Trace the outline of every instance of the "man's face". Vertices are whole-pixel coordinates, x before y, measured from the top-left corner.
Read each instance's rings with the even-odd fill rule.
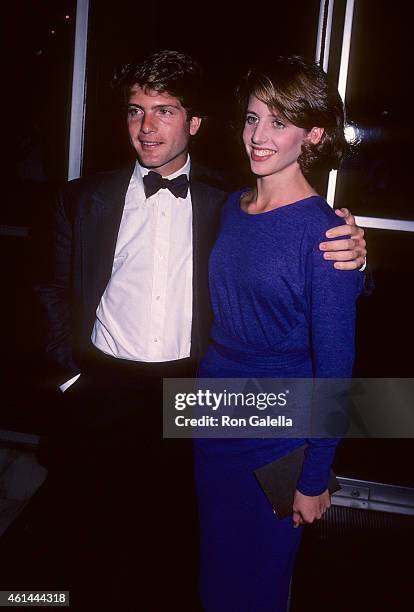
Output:
[[[131,143],[137,154],[140,164],[157,172],[163,176],[168,176],[181,168],[186,163],[190,136],[196,134],[201,123],[201,119],[197,117],[187,118],[187,113],[177,98],[165,93],[161,93],[151,90],[144,91],[139,85],[135,85],[131,91],[128,103],[128,130]]]

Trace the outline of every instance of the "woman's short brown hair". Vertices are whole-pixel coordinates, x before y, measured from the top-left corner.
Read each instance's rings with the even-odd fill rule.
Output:
[[[344,110],[342,101],[336,88],[332,86],[323,70],[317,64],[308,62],[300,56],[278,56],[269,64],[259,66],[249,71],[241,81],[237,90],[238,107],[244,121],[249,98],[253,95],[286,120],[296,126],[308,130],[314,127],[324,128],[323,136],[318,144],[304,143],[298,161],[304,175],[316,169],[337,169],[346,153],[347,145],[344,133]]]

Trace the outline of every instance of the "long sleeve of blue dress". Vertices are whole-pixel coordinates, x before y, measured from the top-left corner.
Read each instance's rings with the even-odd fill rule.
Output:
[[[313,372],[316,379],[333,378],[351,378],[355,351],[355,335],[356,299],[362,290],[363,282],[363,274],[358,271],[343,271],[335,269],[330,261],[324,259],[318,246],[325,238],[321,235],[312,251],[307,266],[311,340],[311,345]],[[338,439],[334,438],[313,438],[307,440],[308,446],[305,452],[305,460],[297,489],[305,495],[318,495],[326,489]]]

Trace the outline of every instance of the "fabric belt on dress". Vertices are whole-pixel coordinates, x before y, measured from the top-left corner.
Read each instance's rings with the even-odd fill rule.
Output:
[[[216,324],[213,324],[212,330],[212,334],[213,345],[217,352],[228,359],[244,362],[248,358],[254,358],[257,365],[261,364],[275,368],[280,367],[284,367],[295,366],[310,360],[309,344],[303,342],[304,332],[302,324],[296,328],[289,334],[289,338],[285,340],[277,347],[261,346],[257,346],[247,343],[242,340],[231,335]],[[297,340],[297,344],[295,347],[295,340]]]

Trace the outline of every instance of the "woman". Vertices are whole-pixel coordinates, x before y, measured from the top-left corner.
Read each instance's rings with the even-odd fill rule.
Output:
[[[355,303],[362,288],[363,276],[359,271],[339,272],[324,260],[318,246],[326,231],[337,224],[337,216],[311,185],[308,178],[310,170],[337,168],[345,153],[343,105],[336,90],[330,87],[322,70],[297,56],[276,58],[269,69],[250,71],[239,88],[239,98],[244,110],[243,141],[256,182],[255,189],[244,189],[231,195],[223,208],[220,233],[210,258],[210,287],[214,316],[212,343],[200,367],[199,376],[203,378],[274,378],[351,377],[354,357]],[[195,440],[195,470],[200,513],[201,545],[201,598],[206,612],[277,612],[286,610],[289,586],[303,524],[321,517],[330,504],[327,482],[336,444],[334,439],[310,439],[296,492],[291,517],[278,520],[254,476],[254,470],[287,454],[304,443],[303,439],[275,439],[221,439]]]

